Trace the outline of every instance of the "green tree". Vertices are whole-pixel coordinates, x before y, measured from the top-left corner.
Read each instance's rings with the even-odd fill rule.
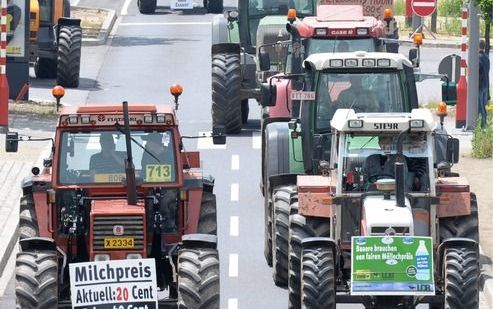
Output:
[[[476,0],[476,2],[483,18],[485,22],[485,33],[486,53],[489,54],[490,48],[490,35],[493,10],[493,0]]]

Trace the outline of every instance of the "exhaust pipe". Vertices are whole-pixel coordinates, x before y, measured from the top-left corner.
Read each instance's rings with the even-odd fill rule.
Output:
[[[397,206],[401,207],[405,207],[405,184],[404,167],[404,163],[402,162],[396,162],[394,167],[395,171],[396,191],[396,198]]]
[[[291,35],[291,45],[293,50],[292,52],[291,69],[291,73],[296,74],[302,73],[302,65],[303,59],[301,59],[301,53],[297,49],[301,49],[301,37],[299,32],[296,26],[291,24],[292,23],[287,23],[286,25],[286,29]]]

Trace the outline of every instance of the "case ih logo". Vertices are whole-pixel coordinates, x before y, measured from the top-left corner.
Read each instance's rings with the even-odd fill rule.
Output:
[[[106,117],[105,119],[105,115],[98,115],[98,118],[97,116],[98,121],[101,121],[99,122],[105,121]]]
[[[124,227],[121,225],[115,225],[113,228],[113,234],[116,236],[120,236],[124,234]]]
[[[355,33],[354,29],[333,29],[329,30],[329,35],[338,36],[344,35],[346,36],[350,36],[355,35]]]

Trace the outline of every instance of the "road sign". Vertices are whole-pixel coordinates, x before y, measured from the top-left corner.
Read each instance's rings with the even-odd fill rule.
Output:
[[[436,9],[436,0],[412,0],[412,9],[415,14],[419,16],[424,17],[428,16],[434,13]]]
[[[447,76],[448,80],[451,82],[457,83],[459,81],[460,75],[460,63],[461,57],[455,54],[451,54],[443,58],[440,63],[438,69],[439,74],[443,74]]]

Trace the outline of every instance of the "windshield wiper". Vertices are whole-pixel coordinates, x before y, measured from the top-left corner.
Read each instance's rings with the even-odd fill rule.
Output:
[[[147,153],[160,163],[162,163],[156,155],[151,152],[147,149],[141,144],[136,140],[135,141],[134,137],[130,136],[130,139]],[[125,134],[125,132],[121,129],[119,125],[116,125],[116,128],[120,133]]]

